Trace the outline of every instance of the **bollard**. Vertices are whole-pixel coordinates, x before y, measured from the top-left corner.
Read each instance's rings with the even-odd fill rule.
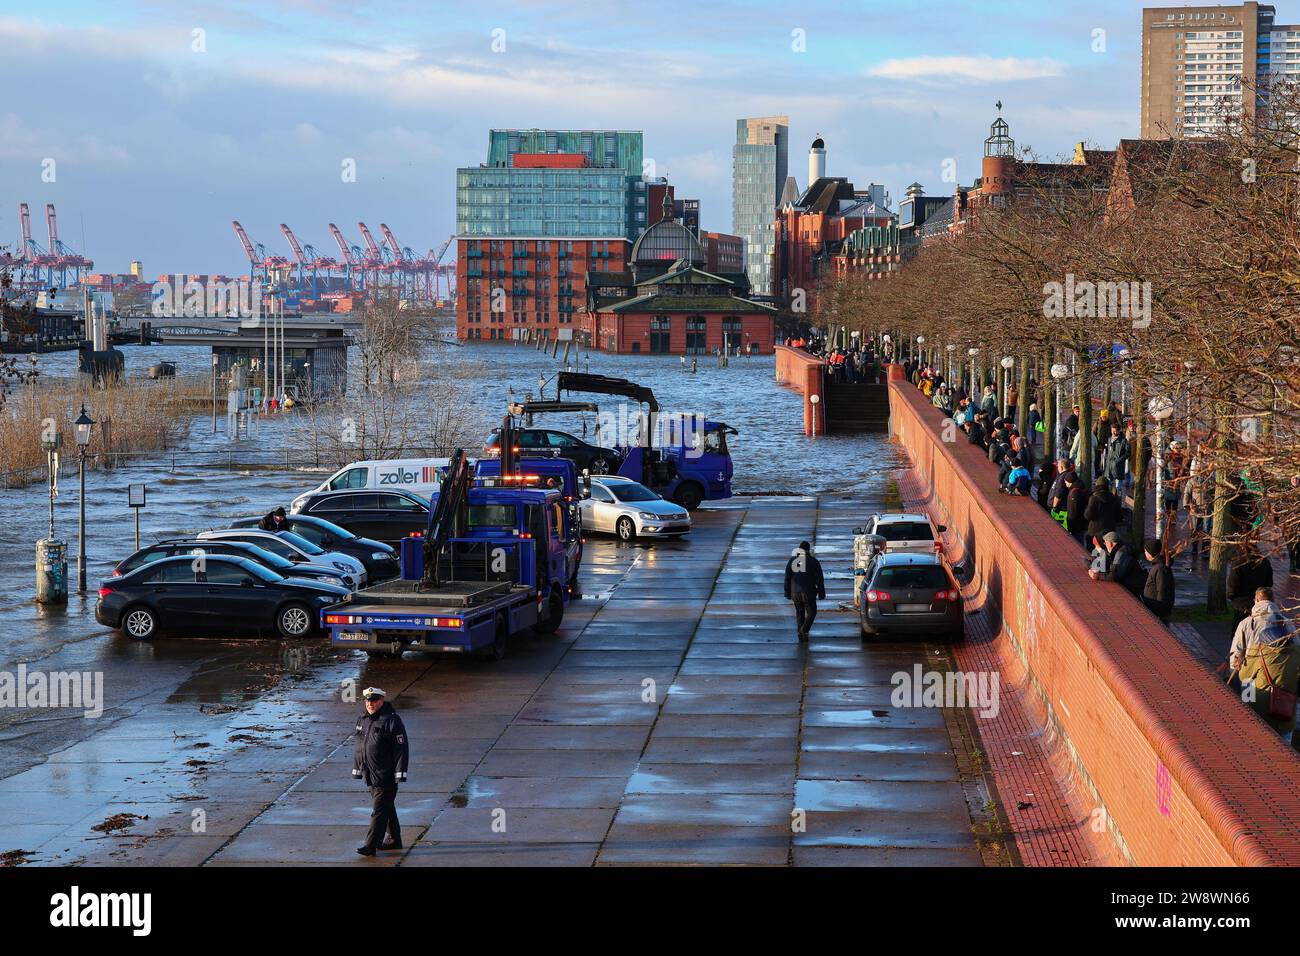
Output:
[[[551,357],[553,358],[557,357],[560,342],[558,338],[553,340],[551,353]]]
[[[563,364],[567,366],[569,362],[570,353],[572,344],[572,339],[565,341],[565,346],[563,360]]]
[[[43,539],[37,542],[36,551],[36,599],[39,604],[66,604],[68,599],[67,570],[67,546],[65,542],[48,539]]]

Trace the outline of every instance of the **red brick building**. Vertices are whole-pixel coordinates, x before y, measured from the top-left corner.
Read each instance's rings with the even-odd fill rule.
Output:
[[[832,257],[851,233],[866,226],[886,226],[893,216],[868,198],[857,193],[852,183],[841,177],[822,177],[813,182],[798,200],[777,210],[773,270],[773,292],[786,303],[792,301],[796,289],[802,289],[811,308],[811,291],[819,278],[834,271]]]
[[[705,256],[705,270],[717,274],[743,273],[745,269],[744,256],[744,241],[740,236],[704,231],[700,237]]]

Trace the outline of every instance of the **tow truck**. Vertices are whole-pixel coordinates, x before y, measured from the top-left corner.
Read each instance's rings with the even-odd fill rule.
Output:
[[[474,478],[463,450],[455,452],[430,513],[427,533],[402,539],[401,577],[356,591],[346,600],[321,611],[321,620],[333,645],[365,649],[371,656],[400,656],[404,651],[487,654],[501,660],[511,637],[528,628],[547,634],[559,628],[569,597],[572,554],[566,535],[567,502],[561,489],[545,486],[541,476],[518,472],[510,441],[506,441],[498,475]],[[507,436],[512,428],[508,414],[502,426]]]
[[[726,436],[738,434],[736,429],[721,422],[696,419],[688,429],[683,420],[675,418],[661,423],[659,404],[650,388],[627,380],[597,374],[562,371],[556,375],[556,399],[524,402],[519,406],[528,425],[535,414],[574,411],[599,411],[594,403],[565,401],[561,396],[569,392],[618,395],[633,399],[647,408],[633,445],[630,441],[614,445],[620,460],[616,475],[634,480],[690,510],[697,508],[702,501],[730,498],[733,469]],[[669,434],[656,441],[655,431],[666,423]],[[495,433],[486,453],[491,454],[501,443]],[[557,449],[555,454],[563,456],[563,449]]]

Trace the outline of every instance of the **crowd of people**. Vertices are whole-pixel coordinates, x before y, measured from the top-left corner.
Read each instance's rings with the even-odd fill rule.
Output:
[[[967,381],[946,381],[941,370],[906,359],[904,375],[950,418],[971,445],[979,446],[997,468],[998,492],[1032,498],[1084,548],[1089,578],[1122,584],[1167,628],[1173,612],[1177,587],[1172,560],[1185,549],[1192,565],[1208,560],[1215,479],[1199,454],[1189,454],[1186,440],[1174,438],[1161,457],[1161,495],[1155,506],[1163,512],[1163,526],[1171,531],[1177,527],[1180,510],[1186,510],[1185,531],[1172,546],[1158,536],[1142,539],[1139,557],[1128,502],[1147,488],[1135,488],[1133,462],[1136,453],[1150,463],[1152,448],[1145,435],[1139,443],[1133,423],[1113,401],[1098,413],[1093,434],[1092,486],[1087,488],[1074,465],[1082,453],[1078,405],[1060,424],[1055,462],[1040,460],[1037,443],[1048,427],[1037,401],[1030,401],[1024,434],[1017,427],[1019,394],[1010,386],[1001,405],[994,383],[981,384],[977,395],[969,394]],[[1236,545],[1227,578],[1227,597],[1233,611],[1234,638],[1228,662],[1228,680],[1241,691],[1243,699],[1287,740],[1292,742],[1300,674],[1300,639],[1274,599],[1272,562],[1252,544]],[[1244,473],[1235,477],[1230,515],[1235,530],[1255,529],[1264,519],[1262,498]],[[1288,545],[1291,572],[1300,573],[1299,540]],[[1030,398],[1041,395],[1039,383],[1029,380]]]
[[[831,346],[824,337],[815,337],[811,335],[795,335],[784,343],[791,347],[800,348],[826,361],[830,381],[841,383],[884,383],[886,374],[886,367],[892,360],[892,344],[887,340],[878,344],[870,341],[864,342],[854,336],[847,347]]]

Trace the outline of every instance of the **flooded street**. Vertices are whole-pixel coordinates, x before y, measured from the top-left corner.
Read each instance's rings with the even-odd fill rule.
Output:
[[[267,420],[253,439],[231,444],[223,432],[213,436],[209,417],[197,414],[190,425],[188,441],[174,451],[87,475],[87,593],[75,592],[77,489],[75,476],[63,476],[56,508],[56,535],[69,543],[69,575],[73,584],[67,606],[42,607],[34,602],[34,544],[46,532],[47,500],[43,484],[0,491],[0,607],[7,624],[0,654],[0,671],[13,672],[19,664],[46,671],[104,671],[106,714],[95,721],[67,711],[0,708],[0,778],[27,769],[108,724],[175,695],[201,703],[231,705],[255,699],[270,673],[284,669],[279,642],[167,639],[140,646],[99,626],[93,618],[97,582],[134,549],[134,519],[127,505],[128,484],[148,484],[148,506],[141,514],[141,542],[227,526],[232,519],[263,513],[315,484],[332,469],[315,469],[292,451],[288,417]],[[580,370],[630,379],[653,388],[664,410],[702,412],[739,429],[731,444],[737,493],[815,494],[879,489],[898,458],[882,436],[805,437],[800,431],[800,396],[775,384],[772,357],[734,358],[728,368],[718,368],[714,359],[701,356],[696,374],[685,372],[676,357],[584,354],[573,364]],[[474,370],[474,377],[464,382],[465,395],[478,418],[471,433],[485,435],[500,420],[511,387],[518,398],[559,369],[559,360],[526,346],[436,346],[439,364],[461,364]],[[128,376],[137,377],[161,359],[177,363],[178,375],[201,374],[209,361],[206,347],[124,347]],[[75,369],[75,352],[40,356],[40,369],[49,376],[67,376]],[[554,416],[554,426],[580,433],[578,416]],[[286,468],[286,459],[305,463]]]

